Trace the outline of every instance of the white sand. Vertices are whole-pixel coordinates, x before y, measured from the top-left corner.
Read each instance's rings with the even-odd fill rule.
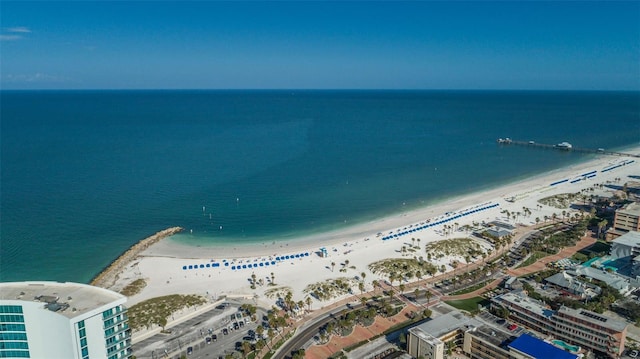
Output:
[[[223,295],[243,295],[256,298],[260,304],[270,307],[276,300],[265,297],[264,292],[273,287],[266,285],[273,271],[276,285],[290,287],[295,301],[304,300],[307,295],[303,291],[307,285],[331,278],[359,276],[363,271],[366,275],[367,288],[371,290],[371,281],[379,278],[368,270],[367,264],[386,258],[403,257],[400,251],[403,244],[412,244],[411,238],[419,238],[421,246],[429,242],[445,239],[442,233],[442,225],[412,233],[399,238],[383,241],[376,233],[381,232],[385,235],[398,229],[439,217],[448,212],[461,213],[465,210],[482,204],[497,203],[497,207],[462,217],[448,223],[462,226],[476,222],[489,222],[497,219],[514,223],[514,219],[508,219],[500,212],[506,209],[513,213],[523,212],[516,222],[525,225],[534,224],[537,216],[542,221],[545,215],[551,217],[554,212],[560,218],[563,210],[547,206],[537,207],[539,199],[560,193],[575,193],[584,188],[621,178],[619,186],[630,180],[629,175],[640,176],[640,160],[627,157],[603,156],[592,161],[548,173],[534,178],[495,189],[451,199],[444,203],[332,232],[315,235],[288,242],[264,245],[213,247],[196,247],[182,245],[168,239],[162,240],[145,251],[120,274],[120,279],[112,289],[118,290],[135,279],[144,278],[148,284],[141,293],[129,298],[128,306],[153,297],[171,294],[198,294],[216,297]],[[287,255],[309,251],[309,257],[279,262],[272,266],[238,270],[231,270],[231,266],[225,267],[183,270],[183,266],[205,264],[222,263],[223,259],[236,264],[259,263],[268,260],[275,260],[275,256]],[[253,272],[266,283],[252,291],[249,281]],[[597,171],[596,177],[574,183],[570,181],[589,171]],[[632,160],[636,162],[606,172],[600,172],[612,164]],[[321,246],[327,247],[329,257],[321,258],[316,253]],[[345,260],[357,269],[348,269],[346,273],[338,272]],[[312,308],[318,308],[331,303],[313,300]],[[447,237],[466,237],[465,232],[460,231]],[[434,264],[449,264],[452,258],[445,258]],[[524,216],[523,206],[529,208],[533,213],[529,216]],[[625,150],[629,153],[640,153],[640,148]],[[564,179],[570,180],[554,186],[549,184]],[[518,198],[515,202],[506,201],[512,197]],[[331,266],[332,261],[336,264],[333,272]],[[605,187],[603,191],[613,192]],[[359,292],[356,285],[353,292]],[[426,256],[424,251],[418,255]]]

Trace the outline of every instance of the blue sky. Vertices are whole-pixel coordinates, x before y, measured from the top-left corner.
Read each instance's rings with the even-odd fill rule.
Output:
[[[0,85],[2,89],[418,89],[515,89],[640,90],[640,2],[541,2],[365,2],[254,2],[84,1],[62,2],[4,1],[0,2]]]

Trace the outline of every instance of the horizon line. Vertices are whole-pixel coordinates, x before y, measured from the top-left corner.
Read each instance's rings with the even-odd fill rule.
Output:
[[[76,89],[54,88],[30,89],[6,89],[0,88],[0,92],[7,92],[11,91],[20,92],[31,92],[40,91],[44,92],[63,91],[73,92],[92,91],[157,91],[199,91],[242,92],[246,91],[261,92],[285,92],[289,91],[310,92],[352,92],[356,91],[361,92],[379,92],[383,91],[390,92],[640,92],[640,89],[507,89],[466,89],[462,88],[458,89],[414,89],[410,88],[406,89],[394,88],[334,88],[336,89],[328,88],[96,88]]]

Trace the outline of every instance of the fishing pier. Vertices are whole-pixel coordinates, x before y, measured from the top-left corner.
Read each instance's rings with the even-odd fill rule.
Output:
[[[589,153],[607,155],[617,156],[622,157],[629,157],[640,158],[640,154],[635,154],[612,151],[608,151],[602,148],[596,149],[583,148],[577,147],[573,147],[569,142],[564,142],[555,145],[538,143],[533,141],[523,141],[513,140],[509,138],[501,138],[497,140],[497,144],[504,145],[510,145],[523,146],[547,149],[552,149],[564,151],[568,151],[585,153]]]

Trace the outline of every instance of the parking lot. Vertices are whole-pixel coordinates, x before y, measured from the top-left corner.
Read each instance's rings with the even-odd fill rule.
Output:
[[[258,325],[249,318],[239,313],[240,302],[230,301],[175,326],[171,328],[165,333],[161,333],[137,343],[132,346],[134,355],[138,358],[179,358],[183,355],[187,355],[191,358],[214,358],[223,357],[227,354],[233,352],[238,344],[242,342],[244,338],[248,339],[249,331],[254,331]],[[258,308],[256,315],[259,319],[266,314],[265,310]]]

